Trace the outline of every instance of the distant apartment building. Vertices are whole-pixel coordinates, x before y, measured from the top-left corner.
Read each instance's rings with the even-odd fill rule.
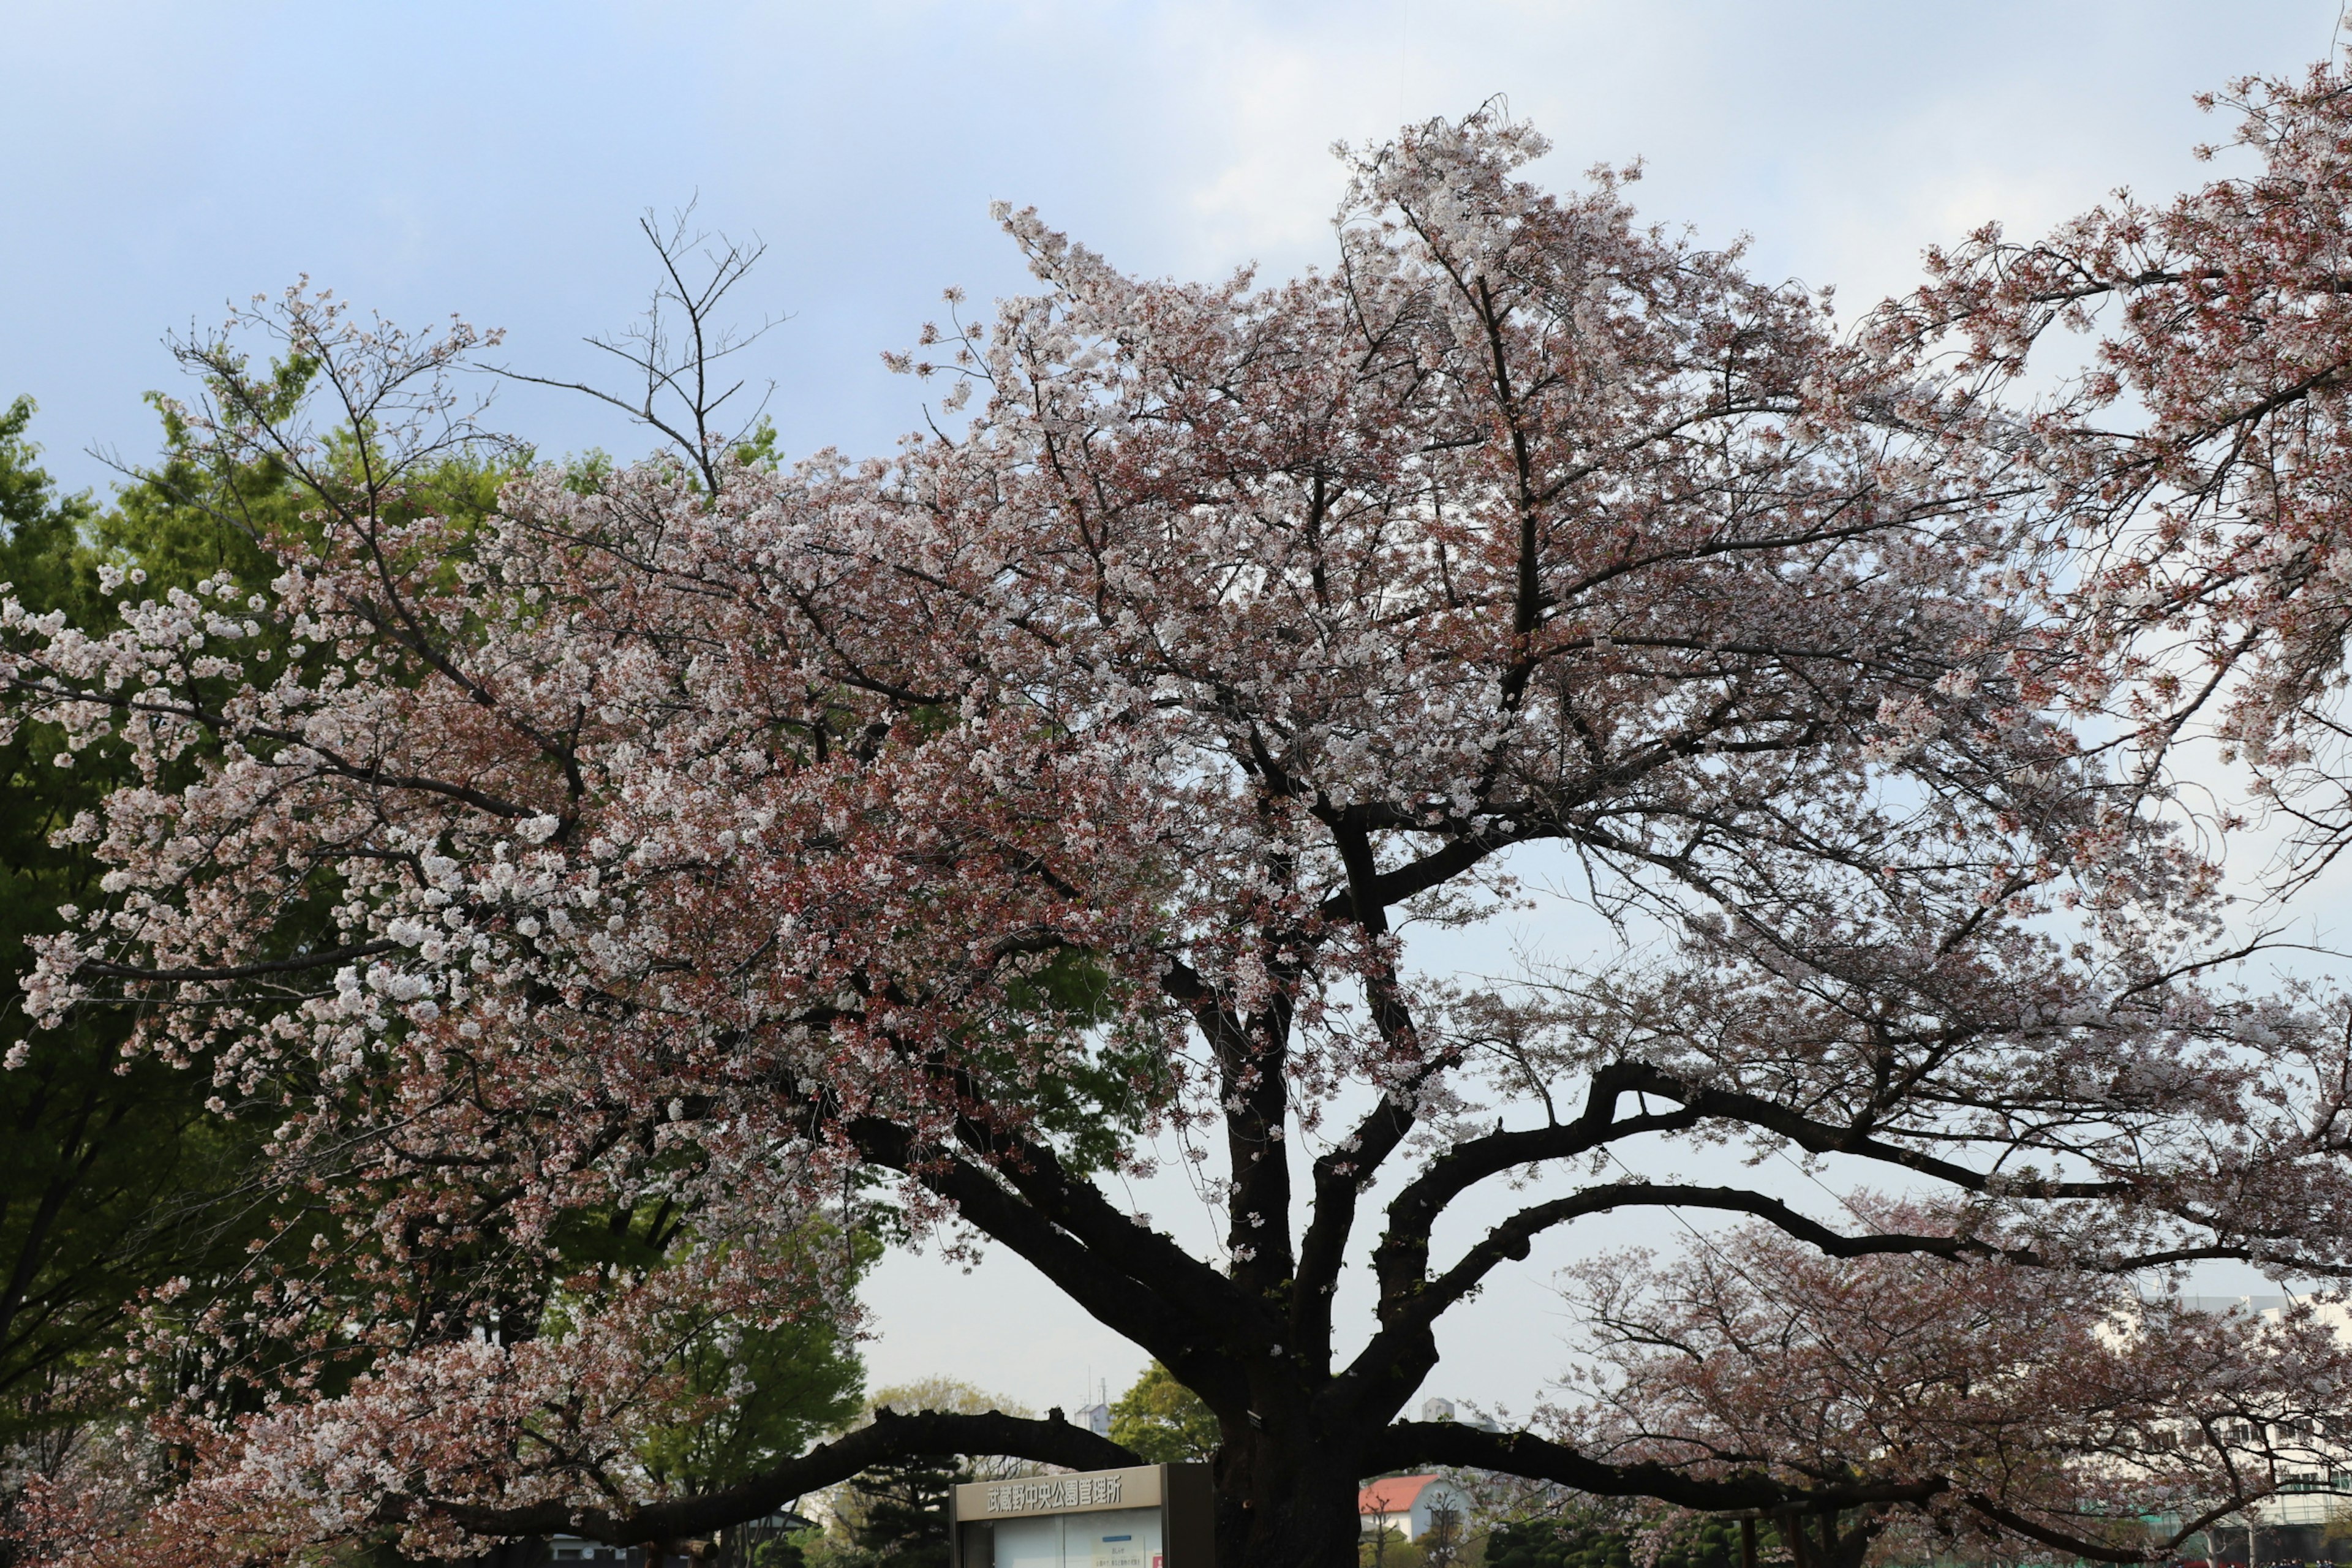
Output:
[[[2325,1563],[2338,1556],[2327,1550],[2328,1538],[2352,1527],[2352,1430],[2323,1430],[2317,1422],[2271,1425],[2258,1433],[2250,1422],[2226,1426],[2215,1433],[2222,1441],[2252,1447],[2264,1445],[2285,1460],[2279,1473],[2280,1490],[2182,1545],[2180,1557],[2216,1564]],[[2283,1294],[2183,1297],[2182,1306],[2216,1314],[2236,1310],[2273,1320],[2287,1309],[2291,1299]],[[2352,1341],[2352,1315],[2340,1306],[2322,1304],[2314,1309],[2319,1321],[2330,1323],[2339,1336]]]

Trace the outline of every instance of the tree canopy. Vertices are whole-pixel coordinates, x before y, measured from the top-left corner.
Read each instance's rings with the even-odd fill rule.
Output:
[[[1988,236],[1918,296],[1841,332],[1822,299],[1635,219],[1622,174],[1555,196],[1522,177],[1544,142],[1492,109],[1353,153],[1331,267],[1276,284],[1140,281],[1023,212],[1000,213],[1039,290],[925,335],[905,369],[950,382],[937,427],[887,460],[777,463],[711,430],[702,376],[654,366],[685,449],[609,469],[520,463],[479,515],[436,502],[425,479],[478,440],[444,375],[478,340],[413,338],[299,292],[237,322],[310,369],[340,437],[232,345],[190,347],[210,400],[174,414],[207,463],[279,466],[305,505],[254,531],[278,572],[259,590],[223,570],[158,595],[100,574],[119,624],[0,609],[10,714],[127,773],[58,840],[106,869],[100,893],[36,940],[26,1005],[44,1029],[132,1008],[132,1048],[271,1110],[271,1179],[303,1199],[238,1277],[153,1331],[226,1394],[173,1408],[180,1483],[104,1547],[122,1560],[281,1561],[372,1529],[435,1552],[559,1527],[614,1542],[676,1541],[877,1467],[989,1452],[1070,1466],[1132,1462],[1136,1450],[1060,1423],[985,1412],[893,1415],[712,1490],[682,1488],[644,1442],[723,1408],[688,1349],[839,1312],[873,1194],[1003,1246],[1150,1354],[1214,1417],[1219,1556],[1233,1568],[1353,1562],[1359,1477],[1454,1465],[1696,1509],[1790,1510],[1836,1547],[1897,1516],[2105,1561],[2159,1551],[2114,1479],[2226,1510],[2274,1488],[2304,1394],[2352,1386],[2323,1326],[2155,1311],[2139,1289],[2201,1258],[2342,1279],[2352,1061],[2338,999],[2232,988],[2221,864],[2184,820],[2164,762],[2201,710],[2183,648],[2250,682],[2221,731],[2260,764],[2325,719],[2343,626],[2315,617],[2336,558],[2306,543],[2247,561],[2272,506],[2332,516],[2334,338],[2293,357],[2111,339],[2164,416],[2162,481],[2133,489],[2145,445],[2076,426],[2119,385],[2098,374],[2053,413],[2010,395],[2021,300],[2231,289],[2235,252],[2146,277],[2095,255],[2048,281]],[[1508,1431],[1405,1419],[1446,1315],[1579,1219],[1633,1208],[1744,1219],[1738,1268],[1601,1278],[1591,1320],[1630,1375]],[[2179,243],[2251,225],[2259,265],[2303,291],[2235,293],[2208,325],[2340,300],[2318,254],[2268,237],[2346,221],[2316,152],[2347,113],[2329,76],[2255,114],[2273,183],[2190,199]],[[1515,857],[1546,846],[1572,858],[1595,908],[1657,937],[1628,957],[1483,981],[1419,968],[1416,938],[1513,909]],[[1223,1234],[1190,1251],[1122,1195],[1165,1152],[1213,1185]],[[1981,1374],[1891,1387],[1902,1358],[1828,1355],[1898,1309]],[[2294,436],[2328,461],[2194,467],[2302,398]],[[1643,1174],[1648,1151],[1731,1147],[1753,1179]],[[1755,1173],[1776,1154],[1853,1185],[1823,1214]],[[1369,1278],[1375,1324],[1350,1342],[1333,1307],[1346,1268]],[[1508,1189],[1503,1218],[1455,1234],[1465,1198]],[[1760,1395],[1835,1370],[1817,1400]]]
[[[206,1113],[209,1079],[123,1050],[132,1022],[121,1010],[92,1009],[47,1038],[41,1051],[19,1050],[0,1079],[0,1446],[70,1444],[81,1423],[121,1403],[102,1373],[100,1352],[119,1345],[139,1293],[188,1270],[216,1267],[237,1256],[254,1228],[240,1194],[255,1156],[251,1133]],[[114,509],[57,492],[27,436],[34,406],[19,397],[0,416],[0,576],[27,609],[89,624],[101,617],[99,566],[112,561],[143,562],[158,582],[182,582],[223,567],[249,573],[260,555],[248,542],[226,542],[215,530],[209,552],[155,482],[129,486]],[[60,908],[96,898],[104,867],[82,848],[51,837],[126,778],[119,771],[54,766],[64,738],[53,725],[29,724],[0,746],[6,808],[0,811],[0,955],[11,989],[5,1038],[15,1041],[26,1028],[15,989],[31,963],[25,942],[59,930]]]
[[[1220,1442],[1220,1429],[1213,1411],[1163,1365],[1153,1361],[1139,1378],[1111,1405],[1109,1436],[1148,1464],[1205,1462],[1212,1458]]]

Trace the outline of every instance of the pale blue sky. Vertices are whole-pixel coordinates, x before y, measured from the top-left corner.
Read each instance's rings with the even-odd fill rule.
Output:
[[[753,368],[780,384],[772,407],[788,449],[878,450],[919,418],[913,384],[883,373],[877,351],[908,343],[949,282],[983,298],[1024,282],[985,210],[993,197],[1028,205],[1134,270],[1200,276],[1255,259],[1277,274],[1324,256],[1339,176],[1326,149],[1501,94],[1556,141],[1548,175],[1562,183],[1595,161],[1649,160],[1642,207],[1718,240],[1751,231],[1759,271],[1832,283],[1853,307],[1910,281],[1919,249],[1996,216],[2026,231],[2127,185],[2158,195],[2200,178],[2189,145],[2227,132],[2189,100],[2242,72],[2295,72],[2327,49],[2338,0],[1998,4],[1591,4],[1367,0],[1361,4],[518,3],[0,3],[0,397],[33,393],[50,466],[73,486],[105,480],[91,446],[144,457],[153,426],[138,395],[173,378],[159,338],[300,274],[411,324],[454,313],[509,330],[506,355],[521,369],[571,375],[589,368],[579,335],[626,323],[651,283],[635,216],[698,195],[708,223],[773,247],[742,295],[746,314],[790,313]],[[1057,1300],[1017,1262],[995,1258],[969,1278],[932,1260],[894,1260],[874,1282],[877,1381],[949,1372],[1034,1404],[1077,1404],[1088,1367],[1118,1391],[1142,1356]],[[1563,1240],[1452,1333],[1432,1392],[1520,1405],[1558,1364],[1556,1309],[1539,1280],[1583,1240]],[[550,448],[640,444],[583,403],[503,393],[500,422]]]
[[[86,446],[147,451],[152,427],[137,395],[172,380],[158,338],[302,273],[395,319],[419,323],[452,311],[509,330],[510,356],[525,368],[580,369],[579,335],[630,319],[650,279],[632,218],[698,194],[711,225],[770,240],[772,258],[744,294],[747,310],[793,314],[761,360],[789,447],[880,447],[914,419],[910,385],[881,372],[877,351],[906,342],[950,281],[983,296],[1022,282],[987,202],[1031,203],[1123,264],[1146,272],[1216,273],[1253,258],[1279,271],[1322,254],[1337,179],[1329,142],[1381,136],[1403,118],[1460,112],[1497,91],[1556,139],[1555,179],[1602,160],[1649,159],[1643,207],[1717,237],[1751,230],[1765,271],[1839,282],[1853,300],[1905,282],[1920,245],[1997,213],[2025,224],[2082,205],[2120,181],[2161,190],[2191,174],[2186,146],[2212,129],[2188,99],[2235,72],[2294,69],[2326,48],[2335,0],[2179,4],[1018,4],[501,3],[306,4],[0,0],[7,91],[0,96],[0,394],[34,393],[53,467],[77,484],[102,477]],[[507,396],[504,417],[548,447],[631,439],[579,404]]]

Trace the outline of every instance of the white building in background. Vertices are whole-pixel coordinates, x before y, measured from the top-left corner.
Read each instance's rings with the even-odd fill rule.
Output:
[[[1370,1483],[1360,1490],[1359,1508],[1361,1534],[1377,1535],[1383,1528],[1397,1528],[1407,1540],[1418,1540],[1429,1533],[1442,1510],[1451,1510],[1456,1531],[1462,1530],[1470,1516],[1471,1499],[1441,1477],[1433,1474],[1389,1478]]]
[[[1451,1422],[1459,1419],[1454,1403],[1440,1397],[1431,1397],[1423,1401],[1420,1408],[1419,1420],[1428,1423]],[[1464,1420],[1465,1425],[1482,1431],[1494,1432],[1499,1429],[1492,1419],[1480,1415],[1474,1415]]]
[[[2322,1527],[2352,1519],[2352,1430],[2333,1419],[2325,1429],[2317,1421],[2273,1426],[2259,1434],[2246,1422],[2219,1434],[2224,1440],[2253,1445],[2264,1442],[2282,1454],[2279,1491],[2257,1502],[2217,1528],[2218,1535],[2238,1534],[2249,1555],[2272,1562],[2269,1542],[2257,1549],[2246,1534],[2249,1524],[2257,1532],[2276,1528]],[[2179,1303],[2189,1310],[2218,1314],[2236,1310],[2275,1321],[2292,1302],[2284,1293],[2228,1296],[2183,1296]],[[2331,1327],[2339,1338],[2352,1342],[2352,1312],[2341,1304],[2321,1303],[2313,1308],[2315,1320]],[[2234,1555],[2216,1550],[2215,1557],[2234,1561]],[[2222,1543],[2209,1537],[2208,1545],[2219,1548]],[[2298,1455],[2308,1461],[2297,1466]]]
[[[1096,1436],[1108,1438],[1110,1433],[1112,1407],[1108,1395],[1108,1387],[1106,1380],[1096,1380],[1097,1402],[1081,1405],[1070,1418],[1074,1424],[1091,1431]]]
[[[613,1546],[560,1534],[549,1540],[549,1562],[572,1568],[648,1568],[647,1555],[644,1548]],[[727,1533],[732,1539],[720,1551],[719,1561],[731,1564],[746,1563],[758,1545],[800,1531],[816,1528],[814,1521],[793,1510],[786,1510],[733,1527]],[[684,1555],[672,1555],[656,1568],[698,1568],[698,1559]]]
[[[556,1536],[550,1541],[550,1562],[579,1565],[583,1568],[646,1568],[646,1555],[643,1548],[611,1546],[567,1536]],[[692,1568],[691,1560],[681,1555],[668,1558],[664,1568]]]

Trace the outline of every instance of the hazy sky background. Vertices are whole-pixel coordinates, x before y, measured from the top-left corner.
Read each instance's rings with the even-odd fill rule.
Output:
[[[1717,243],[1748,232],[1759,272],[1837,285],[1852,308],[1911,281],[1919,250],[1994,216],[2028,232],[2126,186],[2161,195],[2203,176],[2189,150],[2229,131],[2190,99],[2242,73],[2295,73],[2328,50],[2339,0],[2208,0],[2201,4],[1616,3],[964,4],[269,4],[0,1],[0,397],[32,393],[49,467],[74,488],[107,481],[94,447],[140,460],[154,445],[142,392],[173,384],[163,334],[217,323],[228,302],[303,275],[394,320],[421,325],[451,313],[506,329],[509,362],[541,374],[589,374],[582,334],[626,325],[652,285],[635,215],[698,198],[707,225],[772,247],[740,297],[745,316],[790,315],[755,356],[787,449],[880,450],[921,416],[915,384],[884,373],[877,351],[908,343],[950,282],[982,299],[1024,283],[987,204],[1028,205],[1132,271],[1202,277],[1254,261],[1273,276],[1326,258],[1339,174],[1328,148],[1500,95],[1556,142],[1543,176],[1562,184],[1596,162],[1647,161],[1638,203]],[[935,1259],[895,1259],[873,1281],[875,1380],[950,1373],[1036,1406],[1084,1402],[1089,1372],[1118,1391],[1143,1360],[1010,1259],[995,1256],[969,1277]],[[1542,1281],[1590,1237],[1557,1239],[1449,1332],[1430,1392],[1519,1405],[1559,1365],[1560,1318]],[[497,421],[551,451],[599,444],[625,456],[646,443],[581,400],[505,391]],[[1556,920],[1521,936],[1572,945],[1580,928]]]

